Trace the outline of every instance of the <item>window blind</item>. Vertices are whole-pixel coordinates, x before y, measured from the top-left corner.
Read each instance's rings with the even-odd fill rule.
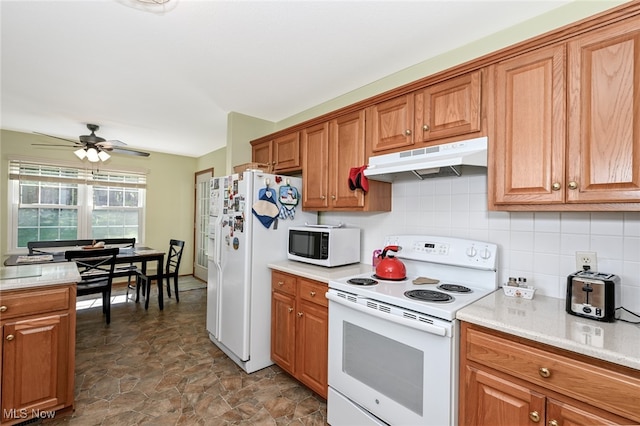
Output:
[[[78,168],[20,160],[9,160],[9,180],[15,180],[65,183],[72,184],[70,183],[116,187],[133,188],[146,189],[146,173],[128,171],[102,170],[96,171],[83,168]]]

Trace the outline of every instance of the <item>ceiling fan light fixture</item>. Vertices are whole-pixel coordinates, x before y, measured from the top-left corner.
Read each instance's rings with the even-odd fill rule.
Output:
[[[87,155],[87,153],[84,148],[82,148],[75,151],[74,150],[74,154],[81,160],[83,160]]]
[[[98,151],[94,148],[88,148],[86,152],[86,157],[89,162],[99,162],[100,160],[99,156],[98,155]]]
[[[99,159],[103,162],[107,161],[110,157],[110,156],[107,152],[103,151],[99,151],[97,155],[98,155]]]
[[[128,7],[136,9],[141,11],[153,13],[158,14],[164,14],[169,12],[173,10],[177,5],[179,0],[115,0],[118,2]]]

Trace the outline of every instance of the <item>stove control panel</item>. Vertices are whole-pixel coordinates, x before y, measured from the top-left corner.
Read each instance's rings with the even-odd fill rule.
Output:
[[[444,255],[444,256],[448,255],[449,249],[449,245],[444,243],[423,242],[417,241],[414,243],[413,250],[417,252],[421,252],[429,254],[438,255]]]
[[[480,241],[440,236],[406,235],[397,236],[388,236],[385,240],[385,245],[397,245],[403,248],[395,255],[400,258],[444,264],[490,270],[495,270],[497,262],[497,245]]]

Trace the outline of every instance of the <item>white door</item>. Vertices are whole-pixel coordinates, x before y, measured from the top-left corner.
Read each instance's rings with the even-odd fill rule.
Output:
[[[194,231],[195,235],[194,242],[194,257],[193,276],[207,282],[208,259],[207,254],[209,210],[210,184],[213,170],[208,170],[195,173],[195,205]]]

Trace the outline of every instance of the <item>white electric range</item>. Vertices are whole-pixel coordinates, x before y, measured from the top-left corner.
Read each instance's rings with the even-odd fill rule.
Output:
[[[395,256],[405,264],[407,279],[397,281],[383,280],[376,276],[372,266],[372,272],[329,282],[329,371],[328,422],[334,426],[353,424],[392,425],[412,424],[433,425],[457,424],[459,325],[455,317],[457,310],[497,290],[497,246],[491,243],[450,237],[413,235],[396,235],[385,238],[384,246],[396,245],[402,248]]]

